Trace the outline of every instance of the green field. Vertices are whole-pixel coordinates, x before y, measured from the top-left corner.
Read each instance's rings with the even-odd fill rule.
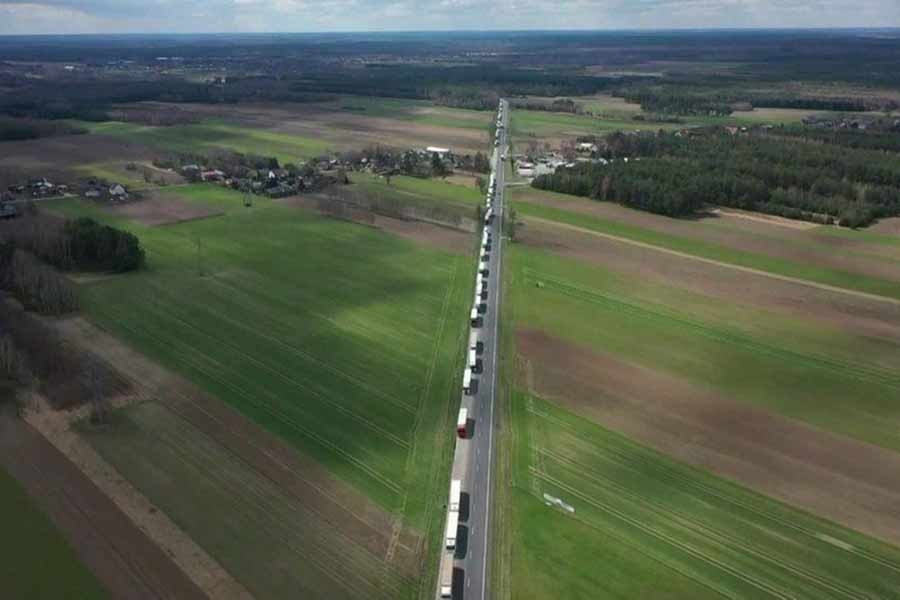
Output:
[[[179,372],[312,457],[425,536],[441,523],[439,509],[450,448],[452,402],[456,397],[474,260],[415,245],[368,227],[328,219],[260,198],[251,209],[243,207],[241,194],[216,187],[199,185],[174,188],[167,192],[190,202],[202,202],[226,211],[224,216],[151,229],[126,221],[114,220],[138,234],[147,252],[147,270],[86,285],[82,289],[83,309],[91,319],[167,367]],[[67,215],[90,214],[111,221],[93,205],[80,201],[57,202],[52,208]],[[141,486],[142,473],[125,473]],[[209,552],[228,552],[216,545]]]
[[[78,559],[74,551],[48,518],[41,512],[17,482],[4,470],[0,468],[0,563],[0,583],[3,597],[13,599],[56,600],[60,598],[75,598],[87,600],[108,598],[108,595],[97,580]]]
[[[120,138],[129,142],[143,144],[165,151],[192,152],[202,153],[214,150],[226,150],[263,156],[274,156],[283,164],[297,162],[327,153],[333,149],[328,143],[318,139],[277,133],[256,128],[237,126],[214,120],[209,120],[195,124],[164,126],[148,126],[137,124],[111,121],[99,123],[78,122],[93,134]]]
[[[290,598],[298,595],[334,598],[393,598],[410,597],[416,582],[385,569],[382,559],[371,554],[355,540],[349,539],[296,498],[253,470],[201,432],[162,406],[149,401],[116,413],[111,431],[94,432],[86,428],[83,433],[105,459],[121,473],[126,474],[148,498],[199,544],[213,552],[219,563],[258,598]]]
[[[574,138],[581,135],[602,135],[616,131],[631,131],[642,130],[655,131],[661,128],[668,129],[675,128],[679,125],[642,122],[625,119],[617,119],[599,118],[586,115],[542,111],[514,110],[511,114],[510,126],[514,132],[514,140],[519,143],[530,138]]]
[[[691,238],[669,234],[594,216],[577,213],[559,208],[518,202],[516,209],[520,215],[535,217],[575,226],[581,228],[711,260],[772,273],[781,276],[801,279],[822,284],[900,300],[900,282],[877,278],[857,273],[743,251]]]
[[[503,560],[511,575],[500,575],[501,597],[521,599],[679,598],[896,598],[900,592],[900,551],[676,462],[527,394],[516,392],[507,401],[508,429],[513,432],[506,448],[511,454],[510,486],[505,492],[503,541],[510,549]],[[574,507],[574,514],[545,503],[545,493]]]
[[[761,308],[752,310],[677,288],[644,281],[638,276],[625,276],[594,266],[526,247],[512,245],[505,260],[517,283],[508,294],[520,322],[584,346],[615,355],[627,361],[682,377],[744,404],[762,407],[822,428],[900,451],[896,430],[900,424],[900,378],[893,366],[900,362],[900,342],[857,335]]]
[[[503,386],[498,482],[496,585],[501,598],[896,598],[900,593],[900,550],[669,458],[525,391],[514,334],[519,326],[540,330],[575,344],[658,371],[670,373],[733,399],[891,448],[900,449],[895,433],[900,422],[900,382],[891,366],[900,360],[900,343],[854,335],[763,308],[739,307],[677,287],[670,287],[514,243],[505,254],[502,382]],[[571,505],[574,513],[546,503],[544,493]]]
[[[427,179],[405,176],[393,176],[389,185],[384,178],[363,173],[352,173],[351,180],[361,188],[369,192],[398,196],[405,201],[415,205],[428,205],[436,202],[464,209],[470,209],[473,216],[475,207],[483,203],[484,198],[480,190],[474,186],[470,187],[448,182],[438,179]]]

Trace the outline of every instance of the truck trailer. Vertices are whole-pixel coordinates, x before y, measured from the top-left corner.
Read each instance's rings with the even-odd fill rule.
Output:
[[[472,388],[473,376],[472,371],[469,367],[464,370],[463,381],[463,393],[468,396],[472,394]]]
[[[457,432],[459,437],[464,439],[467,437],[468,427],[468,410],[464,407],[459,410],[457,425]],[[469,373],[471,372],[467,370]]]
[[[460,511],[461,487],[461,480],[453,479],[451,483],[448,506],[450,511]]]
[[[456,546],[459,512],[449,512],[448,514],[446,532],[445,539],[446,537],[445,544],[447,550],[454,550]]]
[[[469,350],[475,350],[477,354],[482,354],[484,349],[483,347],[483,343],[480,342],[478,338],[477,332],[472,331],[470,335],[469,342]]]
[[[440,591],[440,598],[451,598],[453,593],[453,559],[452,554],[444,553],[442,557],[441,566]]]

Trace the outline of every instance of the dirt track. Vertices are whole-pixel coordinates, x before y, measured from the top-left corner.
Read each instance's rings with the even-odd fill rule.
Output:
[[[607,202],[601,202],[575,197],[550,196],[538,190],[524,189],[516,193],[516,199],[531,204],[553,207],[667,234],[688,238],[742,251],[877,277],[900,282],[900,247],[872,243],[861,237],[856,239],[828,235],[806,223],[728,209],[721,209],[704,218],[694,219],[675,219],[631,209]]]
[[[38,505],[53,521],[76,551],[78,556],[115,598],[142,599],[202,599],[206,597],[159,547],[152,542],[103,492],[92,483],[62,454],[25,422],[0,416],[0,462],[23,486]]]
[[[551,251],[558,254],[596,263],[608,269],[671,285],[676,285],[708,296],[725,298],[740,305],[768,309],[774,308],[809,319],[820,320],[864,335],[900,339],[900,300],[779,275],[699,257],[577,227],[541,219],[526,218],[522,236],[522,243]]]
[[[898,545],[900,539],[900,454],[822,431],[756,408],[746,407],[693,386],[686,381],[587,350],[531,329],[517,331],[518,352],[526,367],[519,380],[531,383],[533,392],[675,458],[710,471],[844,525]]]

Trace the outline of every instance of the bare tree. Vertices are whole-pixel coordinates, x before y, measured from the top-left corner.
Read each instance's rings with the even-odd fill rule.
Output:
[[[90,422],[95,425],[106,425],[109,421],[110,408],[105,391],[105,370],[97,357],[91,357],[86,361],[84,374],[85,384],[88,390],[91,404]]]

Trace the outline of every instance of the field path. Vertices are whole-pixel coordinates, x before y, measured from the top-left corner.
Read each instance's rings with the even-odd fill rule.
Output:
[[[755,275],[757,275],[832,292],[840,293],[870,300],[892,304],[900,306],[900,299],[829,285],[808,280],[779,274],[707,258],[622,237],[539,217],[525,216],[522,221],[539,223],[543,225],[560,228],[610,240],[679,257]]]

